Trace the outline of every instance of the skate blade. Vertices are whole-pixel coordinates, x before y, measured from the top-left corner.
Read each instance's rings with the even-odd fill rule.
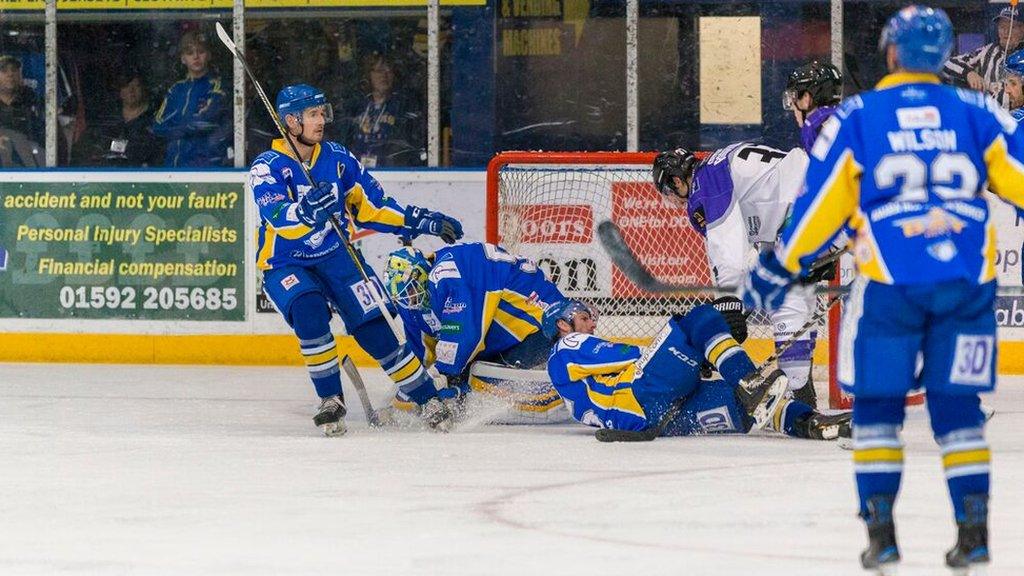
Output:
[[[848,450],[854,450],[853,442],[851,438],[845,438],[841,437],[837,439],[837,444],[841,449]]]
[[[882,564],[875,569],[877,575],[882,576],[898,576],[898,562],[891,562]]]
[[[756,428],[763,430],[769,428],[772,422],[772,416],[779,403],[785,402],[785,392],[789,383],[783,378],[778,378],[771,386],[755,409],[752,415],[754,419]]]
[[[320,428],[326,437],[336,437],[344,435],[348,430],[342,421],[334,423],[329,423],[321,425]]]

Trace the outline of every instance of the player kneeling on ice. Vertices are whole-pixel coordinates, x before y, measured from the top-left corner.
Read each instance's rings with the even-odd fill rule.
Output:
[[[806,404],[785,396],[786,376],[778,369],[762,379],[740,344],[747,336],[747,325],[738,298],[723,297],[708,305],[697,306],[685,315],[673,316],[647,349],[611,341],[593,335],[598,321],[592,308],[578,301],[566,301],[549,307],[544,314],[544,332],[558,339],[548,361],[548,372],[554,386],[574,419],[592,427],[636,432],[657,429],[658,435],[673,436],[712,433],[744,433],[756,426],[801,438],[828,439],[850,435],[850,413],[824,415]],[[710,362],[722,376],[722,380],[701,380],[701,365]]]
[[[510,254],[498,246],[482,243],[465,243],[443,247],[431,256],[409,246],[390,253],[386,271],[386,283],[391,297],[398,305],[410,346],[426,365],[432,365],[447,378],[447,386],[440,393],[457,410],[471,388],[500,395],[505,391],[494,389],[494,379],[475,378],[470,366],[474,361],[486,361],[510,367],[528,369],[543,365],[551,349],[551,338],[541,331],[543,309],[565,298],[532,260]],[[539,415],[556,410],[562,402],[549,387],[531,392],[513,390],[514,409]],[[393,408],[405,408],[399,397]]]

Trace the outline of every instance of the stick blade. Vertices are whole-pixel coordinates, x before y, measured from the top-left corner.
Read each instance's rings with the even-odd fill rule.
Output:
[[[677,288],[659,281],[646,269],[628,246],[619,227],[613,221],[607,220],[600,223],[597,228],[598,236],[602,246],[613,262],[631,281],[644,291],[653,292],[670,292],[677,291]]]
[[[220,22],[218,20],[215,24],[216,32],[220,40],[228,49],[237,54],[237,47],[236,45]]]
[[[598,441],[607,443],[616,442],[649,442],[654,440],[657,436],[657,430],[653,428],[641,431],[635,431],[608,429],[602,428],[595,431],[595,437]]]

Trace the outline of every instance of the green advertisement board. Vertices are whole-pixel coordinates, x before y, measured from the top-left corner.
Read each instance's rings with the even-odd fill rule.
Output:
[[[0,317],[45,319],[58,318],[236,321],[245,320],[244,273],[244,200],[242,183],[0,182]]]

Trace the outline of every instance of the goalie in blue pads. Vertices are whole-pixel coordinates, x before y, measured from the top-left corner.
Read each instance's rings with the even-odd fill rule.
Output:
[[[751,408],[740,396],[741,380],[752,375],[756,368],[740,344],[746,337],[746,319],[738,299],[726,296],[709,305],[697,306],[685,315],[671,317],[651,345],[644,349],[632,345],[606,340],[595,335],[597,320],[594,309],[578,301],[566,301],[549,307],[544,314],[544,331],[557,340],[548,362],[548,372],[555,388],[575,420],[593,427],[618,430],[641,431],[655,427],[674,403],[684,399],[683,409],[664,427],[663,435],[672,436],[714,433],[743,433],[750,430],[755,421],[748,412]],[[803,438],[828,439],[850,435],[849,414],[825,415],[817,412],[807,404],[784,397],[784,382],[769,408],[768,429]],[[722,375],[722,380],[701,380],[701,365],[709,362]],[[785,380],[785,375],[776,369],[768,378]]]
[[[475,361],[487,361],[502,365],[527,369],[543,365],[551,347],[551,340],[540,330],[543,310],[565,298],[558,289],[531,260],[510,254],[498,246],[482,243],[465,243],[443,247],[431,256],[409,246],[390,253],[386,271],[386,282],[389,293],[398,306],[410,345],[427,366],[432,365],[447,378],[448,386],[441,391],[444,397],[460,397],[471,389],[492,392],[493,384],[487,380],[473,377],[469,366]],[[557,408],[562,402],[549,388],[521,396],[517,401],[523,411],[545,412]],[[395,407],[406,408],[399,401]]]

